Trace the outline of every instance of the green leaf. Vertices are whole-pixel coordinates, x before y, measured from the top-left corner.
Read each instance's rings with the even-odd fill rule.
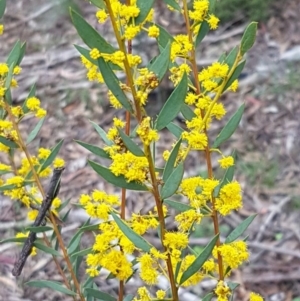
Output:
[[[245,104],[242,104],[236,112],[232,117],[221,131],[217,137],[213,145],[213,148],[217,148],[225,141],[230,138],[238,126],[243,114],[245,108]]]
[[[91,48],[91,49],[96,48],[102,53],[106,53],[110,54],[114,52],[115,52],[115,50],[113,46],[112,46],[108,43],[106,41],[91,25],[85,21],[85,19],[76,12],[74,10],[70,9],[70,13],[72,21],[79,35],[86,45]]]
[[[252,222],[256,216],[256,214],[251,216],[250,216],[237,226],[228,236],[224,242],[228,244],[234,241],[242,235]]]
[[[6,185],[0,186],[0,192],[8,190],[16,189],[14,188],[18,187],[14,184],[8,184],[10,185]]]
[[[101,57],[96,61],[98,62],[98,66],[100,70],[104,80],[108,88],[117,99],[123,107],[123,108],[132,113],[133,113],[133,109],[132,106],[124,92],[121,88],[119,83],[120,81],[112,70],[108,63],[102,58]]]
[[[76,140],[74,141],[97,156],[107,159],[110,159],[110,157],[108,153],[107,153],[101,148],[97,146],[90,144],[88,144],[82,141]]]
[[[90,55],[90,50],[85,48],[78,45],[74,45],[74,46],[80,54],[86,58],[88,60],[95,65],[97,65],[97,60],[91,58]]]
[[[2,136],[0,136],[0,143],[1,143],[10,148],[18,148],[18,146],[14,141],[10,140],[7,139]]]
[[[159,25],[160,24],[155,24],[159,29],[159,37],[157,38],[158,42],[158,44],[165,48],[169,42],[173,42],[174,40],[173,36],[168,33],[165,28]]]
[[[42,165],[39,171],[40,172],[41,172],[46,169],[46,168],[52,164],[58,153],[63,143],[63,140],[61,140],[51,151],[50,155],[48,157]]]
[[[117,301],[117,299],[110,295],[97,289],[90,288],[86,288],[85,291],[87,295],[87,297],[91,296],[99,300],[108,301]]]
[[[81,250],[72,254],[71,257],[86,256],[86,255],[91,253],[93,252],[93,248],[92,247],[90,248],[86,248],[88,249]]]
[[[182,161],[173,171],[169,177],[168,178],[168,179],[163,186],[161,192],[161,197],[163,200],[173,195],[177,190],[181,182],[183,176],[184,170],[184,166]]]
[[[163,176],[163,180],[165,183],[171,174],[173,172],[176,160],[180,147],[182,140],[183,139],[179,139],[175,146],[174,147],[171,153],[164,169]]]
[[[238,46],[237,46],[233,48],[230,52],[226,58],[224,63],[228,65],[229,67],[229,69],[230,71],[237,57],[239,50]]]
[[[26,48],[26,42],[25,42],[21,45],[20,54],[18,60],[16,61],[16,65],[20,65],[21,62],[25,54]]]
[[[17,41],[14,46],[9,55],[7,59],[6,64],[11,67],[12,63],[13,64],[13,68],[15,67],[19,59],[21,51],[21,45],[20,41]]]
[[[237,283],[231,282],[227,282],[227,284],[231,291],[233,291],[241,284]]]
[[[119,187],[131,190],[144,191],[148,191],[148,189],[145,185],[137,183],[138,182],[127,182],[125,178],[122,176],[116,176],[108,169],[100,165],[95,162],[89,160],[88,162],[92,168],[96,171],[96,173],[106,180],[107,182]]]
[[[60,257],[62,256],[59,252],[54,249],[44,245],[45,244],[35,241],[33,245],[37,248],[43,251],[48,254],[50,254],[54,256],[58,256]]]
[[[0,20],[3,16],[5,11],[6,5],[6,0],[0,0]]]
[[[242,56],[254,45],[256,37],[257,27],[258,22],[251,22],[246,29],[243,35],[241,42],[240,49],[240,53]]]
[[[167,129],[178,139],[180,138],[182,133],[184,130],[179,126],[172,122],[167,125]]]
[[[32,130],[27,139],[26,144],[27,145],[34,140],[37,135],[39,132],[45,120],[45,118],[40,119],[39,121],[33,130]]]
[[[77,232],[72,238],[67,248],[67,251],[69,255],[70,255],[75,252],[80,244],[81,238],[83,234],[82,232],[77,231]]]
[[[154,0],[146,0],[148,1],[142,0],[138,0],[136,1],[136,5],[140,10],[140,11],[139,15],[135,18],[134,22],[135,26],[136,26],[144,22],[148,15],[150,11],[153,6]]]
[[[31,287],[46,288],[50,288],[54,290],[55,291],[63,293],[67,295],[76,296],[78,294],[66,288],[60,283],[55,281],[42,280],[38,280],[36,281],[30,281],[25,283],[27,286]]]
[[[107,134],[106,133],[99,125],[92,121],[89,122],[93,125],[93,126],[99,135],[105,143],[108,147],[109,146],[113,145],[113,142],[107,138]]]
[[[95,65],[97,65],[97,60],[91,58],[90,55],[90,50],[80,46],[76,45],[74,45],[74,46],[82,56],[83,56],[88,60]],[[117,65],[110,62],[108,64],[110,65],[113,70],[122,70],[120,66]]]
[[[202,297],[202,301],[211,301],[212,297],[213,299],[214,293],[211,293],[207,294],[203,299]]]
[[[165,4],[170,6],[174,9],[178,11],[181,11],[181,8],[179,4],[174,0],[163,0],[163,1]]]
[[[199,254],[195,260],[188,268],[183,274],[180,280],[180,283],[178,284],[182,284],[197,272],[198,272],[210,255],[219,237],[219,234],[217,234],[209,243],[200,254]]]
[[[113,217],[116,223],[120,229],[129,240],[138,248],[144,251],[145,252],[149,252],[150,250],[153,246],[148,242],[141,236],[135,232],[121,219],[113,212],[111,212],[111,214]]]
[[[32,86],[28,95],[22,106],[22,109],[24,113],[25,114],[29,112],[29,108],[28,110],[26,103],[27,105],[27,100],[31,97],[35,96],[36,92],[36,86],[35,84],[33,85]]]
[[[69,199],[68,199],[61,204],[56,210],[59,212],[63,210],[69,203],[71,199],[70,197]]]
[[[8,92],[10,95],[10,88],[9,90],[11,83],[11,81],[13,77],[13,72],[15,65],[15,63],[11,63],[9,67],[9,70],[5,80],[4,86],[7,90],[5,94],[6,97]],[[6,102],[11,105],[11,96],[8,101],[6,98]]]
[[[130,295],[128,295],[122,300],[125,301],[132,301],[134,299],[134,295],[128,294]]]
[[[164,202],[164,204],[168,204],[168,205],[176,210],[179,210],[177,211],[181,212],[187,211],[194,208],[186,204],[180,202],[167,199],[165,199]]]
[[[12,242],[19,243],[23,243],[25,242],[27,238],[26,237],[22,237],[18,238],[14,237],[15,238],[8,238],[0,241],[0,245],[1,244]]]
[[[197,47],[207,34],[209,32],[210,28],[208,22],[204,20],[201,24],[196,39],[196,47]]]
[[[234,81],[235,80],[239,77],[242,72],[242,71],[244,68],[246,62],[245,60],[243,61],[237,65],[237,66],[233,73],[227,82],[223,89],[224,92]]]
[[[168,69],[170,61],[170,53],[171,45],[170,41],[169,41],[166,46],[150,65],[148,67],[149,71],[151,71],[157,75],[159,81],[161,81]]]
[[[130,137],[125,134],[120,128],[117,128],[119,134],[122,140],[126,147],[130,152],[136,156],[141,157],[145,157],[145,155],[144,153],[138,145],[132,141]]]
[[[166,102],[159,114],[157,119],[156,126],[157,130],[160,130],[167,126],[169,123],[173,121],[180,111],[185,99],[187,91],[187,77],[186,73],[185,73],[177,87],[174,90]]]
[[[184,117],[186,120],[190,121],[195,117],[196,117],[195,113],[193,111],[189,106],[184,103],[181,108],[181,112]]]
[[[28,231],[37,233],[41,233],[46,232],[52,230],[53,230],[53,228],[48,226],[29,226],[31,227],[26,227],[25,230]]]
[[[106,7],[106,6],[103,0],[91,0],[89,1],[95,5],[95,6],[101,9],[105,9]]]
[[[94,224],[86,226],[82,226],[80,229],[81,232],[94,231],[99,230],[99,225],[102,223],[96,223],[98,224]]]

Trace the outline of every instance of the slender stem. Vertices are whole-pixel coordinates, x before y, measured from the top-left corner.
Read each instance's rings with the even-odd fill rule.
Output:
[[[191,52],[190,62],[192,66],[192,70],[194,77],[196,89],[196,93],[200,96],[201,90],[200,84],[198,80],[198,69],[196,61],[196,56],[194,46]],[[210,150],[209,143],[209,139],[207,136],[207,145],[204,151],[205,155],[206,164],[207,168],[208,178],[213,179],[213,171],[212,167]],[[188,14],[187,1],[183,0],[184,15],[186,24],[186,28],[189,39],[189,42],[193,45],[195,45],[190,25]],[[211,216],[213,221],[214,227],[214,234],[220,234],[218,215],[217,211],[215,209],[215,198],[212,194],[211,198],[212,206],[212,214]],[[223,261],[222,257],[219,251],[218,253],[219,278],[219,280],[224,280]],[[205,120],[207,119],[209,115],[204,116],[203,110],[201,113],[205,130],[205,134],[207,134],[206,128],[206,124]],[[215,245],[219,246],[222,244],[219,237]],[[219,98],[220,93],[214,100],[214,105]]]
[[[45,192],[42,186],[39,178],[33,164],[32,159],[23,140],[17,124],[11,110],[10,106],[5,102],[5,109],[9,116],[10,121],[12,122],[15,131],[16,131],[18,139],[17,143],[21,149],[25,154],[28,161],[30,165],[30,168],[32,172],[34,180],[40,192],[44,198],[45,196]],[[66,262],[75,286],[81,300],[84,301],[84,297],[80,291],[80,286],[75,274],[71,263],[69,258],[61,236],[59,231],[57,227],[54,215],[50,211],[50,219],[53,226],[53,229],[57,237],[59,244],[64,256],[64,259]],[[44,234],[44,240],[49,247],[51,245],[47,237]],[[59,267],[59,265],[56,259],[55,262]],[[65,286],[69,287],[68,281]],[[58,268],[59,271],[62,271],[61,268]],[[66,280],[65,276],[62,277]]]
[[[149,170],[152,184],[153,188],[153,195],[155,199],[157,210],[160,227],[160,232],[161,242],[165,252],[167,251],[165,247],[163,242],[165,234],[165,229],[166,229],[164,213],[163,212],[162,201],[160,197],[158,186],[158,184],[155,173],[155,168],[153,160],[151,154],[150,146],[148,145],[149,146],[144,146],[144,151],[149,163]],[[168,271],[171,288],[172,293],[173,301],[178,301],[178,289],[175,282],[175,278],[171,261],[171,257],[169,253],[168,253],[166,262]]]
[[[129,63],[126,48],[124,43],[124,39],[122,38],[115,19],[111,5],[110,0],[105,0],[108,12],[109,13],[112,24],[114,31],[114,33],[118,43],[119,49],[124,53],[125,57],[124,63],[125,71],[128,82],[129,87],[131,88],[133,99],[135,105],[136,111],[136,116],[138,121],[140,122],[142,117],[141,108],[138,101],[136,89],[135,87],[131,69]]]

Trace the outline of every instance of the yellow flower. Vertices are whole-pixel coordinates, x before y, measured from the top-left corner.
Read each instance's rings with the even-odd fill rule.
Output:
[[[227,301],[229,296],[231,295],[230,289],[224,281],[220,280],[217,285],[215,292],[217,296],[217,300],[220,301]]]
[[[34,97],[29,97],[31,98],[27,99],[26,105],[29,110],[34,111],[39,109],[40,107],[40,100],[38,98]]]
[[[148,146],[149,145],[153,142],[158,140],[159,138],[159,136],[156,130],[152,129],[151,130],[150,121],[150,117],[145,117],[147,118],[144,118],[137,129],[136,133],[137,133],[144,144]]]
[[[101,55],[98,49],[97,48],[93,48],[90,52],[90,54],[89,52],[91,58],[97,60]]]
[[[148,32],[148,36],[150,37],[157,38],[159,35],[159,28],[155,25],[153,25],[149,27]]]
[[[96,18],[97,18],[99,23],[104,23],[106,20],[108,16],[106,12],[104,11],[106,10],[98,10],[96,14]]]
[[[61,202],[62,203],[60,199],[57,197],[52,201],[52,208],[56,209],[61,206]]]
[[[88,195],[84,194],[83,193],[80,197],[79,201],[81,205],[85,205],[89,202],[91,201],[91,197]]]
[[[227,156],[229,157],[223,157],[220,159],[218,161],[221,167],[225,169],[234,165],[234,158],[231,156]]]
[[[17,107],[12,107],[12,113],[15,117],[19,118],[20,116],[24,115],[24,113],[21,106],[15,106]]]
[[[53,163],[54,168],[61,168],[65,166],[65,161],[61,158],[55,158],[54,162]]]
[[[3,97],[5,94],[6,88],[2,87],[0,87],[0,97]]]
[[[24,182],[24,178],[20,176],[15,176],[13,177],[9,179],[8,178],[6,183],[9,184],[14,184],[17,186],[15,187],[20,187],[22,186]]]
[[[0,76],[3,76],[7,74],[9,70],[9,68],[7,64],[5,63],[0,63]]]
[[[216,259],[218,251],[221,255],[225,264],[231,268],[236,268],[249,259],[249,252],[248,252],[246,243],[243,241],[236,241],[231,243],[222,245],[213,249],[213,255]]]
[[[146,284],[151,285],[157,284],[159,274],[156,268],[157,262],[156,264],[156,260],[152,258],[150,254],[146,253],[139,258],[138,259],[141,265],[140,275],[142,279]]]
[[[51,150],[49,149],[44,148],[40,148],[38,151],[38,158],[41,159],[47,159],[51,153]]]
[[[166,294],[167,293],[163,290],[158,290],[156,293],[157,299],[164,299]]]
[[[8,165],[0,163],[0,171],[11,171],[11,167]]]
[[[4,31],[4,25],[0,24],[0,35],[2,35]]]
[[[180,232],[166,232],[163,240],[164,244],[164,246],[170,249],[184,249],[188,244],[188,235],[184,233]]]
[[[141,30],[139,26],[129,25],[125,30],[125,31],[124,35],[125,39],[130,40],[134,39],[136,36],[140,31]]]
[[[196,130],[191,130],[193,131],[187,132],[186,131],[182,133],[182,138],[187,141],[191,148],[195,150],[204,150],[207,145],[208,140],[207,139],[207,135],[204,133],[200,133]]]
[[[50,167],[48,167],[43,170],[44,171],[38,172],[38,174],[41,178],[42,177],[49,177],[49,175],[50,175],[52,171]]]
[[[30,211],[29,211],[27,215],[29,220],[33,220],[31,221],[35,220],[38,214],[38,210],[32,210]]]
[[[214,29],[213,30],[217,29],[219,21],[220,21],[215,15],[211,14],[210,14],[208,19],[207,21],[210,27],[210,29]]]
[[[238,84],[239,84],[237,79],[234,81],[233,82],[228,89],[229,90],[234,91],[232,92],[236,92],[238,88]]]
[[[86,273],[91,277],[95,277],[99,275],[99,271],[97,269],[93,268],[88,268],[87,270],[86,268]]]
[[[250,299],[248,300],[253,301],[263,301],[263,299],[260,295],[253,292],[251,292],[250,295]]]
[[[38,118],[42,118],[46,116],[47,112],[47,111],[41,108],[40,108],[36,111],[35,116]]]
[[[16,75],[20,74],[20,73],[22,69],[20,66],[15,66],[13,70],[13,74]]]
[[[215,207],[217,211],[218,211],[224,216],[229,214],[231,210],[235,210],[241,208],[242,206],[242,200],[241,189],[240,184],[236,181],[235,181],[225,185],[221,188],[219,196],[216,200]]]
[[[187,232],[188,231],[189,231],[193,224],[199,224],[203,215],[199,213],[193,209],[191,209],[176,215],[175,220],[177,221],[179,230]]]

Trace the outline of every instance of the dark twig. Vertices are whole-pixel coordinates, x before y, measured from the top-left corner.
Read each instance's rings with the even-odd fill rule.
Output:
[[[45,218],[49,209],[50,209],[52,202],[58,194],[60,186],[60,181],[62,172],[65,168],[58,168],[54,170],[53,175],[51,179],[48,191],[43,201],[37,217],[34,223],[33,222],[33,227],[37,227],[45,224],[46,222]],[[34,242],[37,234],[34,232],[30,232],[24,244],[18,260],[16,262],[12,271],[13,276],[18,276],[20,275],[28,257],[32,250]]]

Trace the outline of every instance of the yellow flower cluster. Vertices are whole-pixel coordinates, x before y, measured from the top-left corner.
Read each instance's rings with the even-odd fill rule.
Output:
[[[234,269],[241,265],[241,264],[249,259],[249,252],[248,252],[246,243],[243,241],[236,241],[228,244],[224,244],[218,247],[214,247],[213,251],[213,255],[216,259],[217,257],[218,252],[220,253],[223,259],[223,263],[227,269],[228,266],[232,269]]]
[[[215,188],[219,185],[219,181],[218,180],[210,179],[204,179],[200,177],[190,177],[192,178],[187,178],[182,180],[179,191],[181,194],[187,197],[190,203],[190,205],[196,209],[199,209],[205,205],[207,201],[211,201],[212,199],[212,194]]]
[[[114,275],[121,280],[125,280],[131,276],[133,272],[132,264],[127,258],[125,253],[131,254],[135,249],[135,247],[132,243],[123,233],[118,227],[115,222],[111,221],[100,224],[99,228],[102,233],[95,236],[95,242],[93,248],[93,253],[88,254],[86,261],[88,268],[86,271],[92,278],[98,275],[100,266],[108,270]],[[80,202],[85,202],[86,197],[82,197]],[[123,250],[122,252],[120,248]]]
[[[109,168],[115,176],[123,175],[128,182],[135,181],[143,183],[146,181],[148,172],[148,165],[149,167],[148,161],[146,157],[140,157],[136,156],[128,151],[121,154],[119,153],[112,155],[112,162]]]
[[[35,116],[39,118],[43,118],[46,114],[46,110],[40,107],[40,100],[38,98],[34,97],[31,97],[27,99],[26,104],[27,108],[31,111],[35,113]]]
[[[44,163],[51,153],[51,149],[39,148],[37,157],[31,155],[30,162],[28,158],[22,158],[20,166],[17,168],[16,172],[17,176],[14,176],[7,178],[5,183],[2,183],[2,185],[12,185],[16,186],[12,189],[6,190],[2,193],[8,196],[12,199],[20,200],[23,204],[29,207],[31,203],[34,204],[38,204],[42,203],[37,190],[33,185],[29,191],[25,186],[25,178],[29,182],[34,180],[32,173],[32,167],[36,170],[37,175],[42,178],[43,177],[49,177],[52,171],[51,165],[47,167],[42,170],[43,163]],[[55,168],[64,166],[64,160],[60,158],[56,158],[53,162],[53,167]],[[54,209],[60,206],[60,201],[56,201],[52,203],[53,212],[55,213]],[[0,164],[0,170],[11,170],[3,164]],[[35,214],[33,211],[30,215],[30,219],[35,219]]]
[[[121,203],[120,202],[118,197],[113,195],[107,195],[104,191],[94,190],[91,196],[83,194],[81,196],[79,201],[82,206],[83,204],[85,211],[86,209],[87,214],[93,218],[98,218],[102,220],[107,221],[109,218],[109,214],[111,211],[113,206],[117,206]]]
[[[218,212],[224,216],[229,214],[232,210],[236,210],[242,207],[242,200],[241,189],[240,185],[236,180],[232,182],[224,185],[221,189],[218,198],[216,198],[215,207]]]
[[[152,141],[153,142],[157,141],[159,138],[159,136],[156,130],[152,129],[150,125],[150,117],[145,117],[147,118],[144,118],[138,127],[136,131],[144,145],[150,145]]]

